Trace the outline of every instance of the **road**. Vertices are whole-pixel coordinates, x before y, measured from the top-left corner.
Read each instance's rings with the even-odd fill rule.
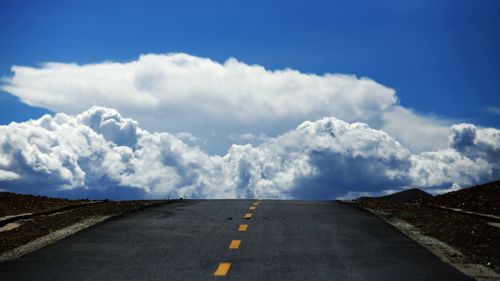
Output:
[[[440,260],[425,249],[379,219],[365,211],[336,202],[326,201],[220,200],[187,200],[180,202],[147,209],[110,220],[66,238],[54,244],[10,262],[0,264],[0,280],[175,280],[301,280],[455,280],[471,280]]]

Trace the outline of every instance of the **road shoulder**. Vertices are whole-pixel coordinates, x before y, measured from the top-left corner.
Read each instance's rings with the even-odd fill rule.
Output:
[[[373,214],[400,231],[413,240],[427,249],[442,260],[473,279],[480,281],[500,280],[500,274],[485,266],[478,264],[468,262],[466,256],[462,253],[449,245],[435,238],[426,235],[418,228],[402,219],[380,210],[369,208],[365,206],[361,206],[351,201],[338,201],[365,210]]]

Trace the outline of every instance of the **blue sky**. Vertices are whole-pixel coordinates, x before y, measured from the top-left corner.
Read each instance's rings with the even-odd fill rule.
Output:
[[[487,126],[499,127],[500,116],[489,113],[486,107],[500,107],[499,81],[500,71],[500,2],[492,1],[403,1],[287,1],[286,5],[281,1],[254,1],[245,3],[234,1],[3,1],[0,5],[1,26],[0,63],[0,76],[9,76],[11,65],[35,65],[48,61],[88,63],[106,60],[129,61],[144,53],[184,52],[222,62],[231,56],[249,64],[260,64],[269,69],[290,68],[313,73],[343,73],[369,77],[382,84],[395,89],[402,104],[423,113],[437,115]],[[20,121],[39,116],[46,111],[32,109],[3,94],[0,98],[0,123],[5,124],[11,121]]]
[[[68,197],[111,198],[121,199],[178,197],[197,198],[275,198],[326,199],[385,194],[415,186],[432,193],[442,193],[500,178],[500,5],[499,1],[203,1],[4,1],[0,3],[0,190]]]

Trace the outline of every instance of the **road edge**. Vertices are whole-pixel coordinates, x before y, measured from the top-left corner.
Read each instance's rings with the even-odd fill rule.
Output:
[[[145,209],[178,202],[178,200],[170,200],[172,201],[148,205],[136,209],[125,211],[125,212],[108,215],[90,217],[74,224],[55,231],[44,236],[38,238],[16,248],[0,253],[0,263],[11,261],[38,250],[74,234],[98,224],[99,224],[112,219],[117,219],[126,215],[143,210]]]
[[[20,214],[4,216],[5,217],[0,217],[0,226],[2,226],[12,222],[15,222],[19,220],[32,218],[33,217],[44,215],[48,215],[56,213],[70,210],[83,207],[94,204],[102,203],[106,201],[90,201],[92,202],[87,202],[79,204],[64,206],[62,207],[49,209],[37,212],[24,213]]]
[[[72,225],[55,231],[47,235],[38,238],[32,241],[8,251],[4,252],[0,254],[0,263],[10,261],[18,258],[27,254],[38,250],[76,233],[106,220],[115,216],[110,215],[106,216],[102,216],[87,218],[82,221]]]
[[[372,214],[393,227],[428,250],[443,261],[452,266],[464,274],[478,281],[485,281],[500,280],[500,275],[486,266],[465,262],[465,257],[461,252],[449,245],[433,237],[428,236],[424,234],[416,227],[401,219],[389,216],[385,213],[372,209],[361,206],[352,201],[342,200],[336,200],[343,204],[353,206],[371,213]]]

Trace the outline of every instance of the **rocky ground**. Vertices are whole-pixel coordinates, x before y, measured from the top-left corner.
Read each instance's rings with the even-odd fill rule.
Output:
[[[39,215],[13,222],[8,225],[0,225],[0,253],[10,250],[55,231],[82,221],[87,218],[120,214],[140,209],[148,206],[167,203],[173,201],[161,200],[137,200],[133,201],[104,201],[86,205],[76,208],[44,215]],[[11,193],[6,193],[0,192],[0,217],[19,214],[45,211],[46,210],[54,210],[58,208],[93,202],[86,200],[72,200],[51,198],[40,196],[23,195]]]
[[[44,196],[38,196],[19,194],[7,192],[0,192],[0,217],[11,215],[18,215],[18,214],[35,212],[49,209],[81,204],[84,202],[88,202],[88,200],[72,200],[56,198],[52,198]]]
[[[450,192],[442,195],[436,196],[428,200],[427,203],[437,205],[460,209],[467,211],[469,211],[493,215],[500,216],[500,181],[495,181],[489,183],[468,188],[453,192]]]
[[[448,244],[465,254],[469,262],[485,265],[500,273],[500,228],[485,220],[468,215],[432,208],[431,205],[436,205],[499,216],[500,198],[499,188],[500,180],[487,184],[428,198],[423,198],[399,202],[365,197],[355,202],[360,206],[376,210],[404,220],[417,227],[426,235],[431,236]]]

